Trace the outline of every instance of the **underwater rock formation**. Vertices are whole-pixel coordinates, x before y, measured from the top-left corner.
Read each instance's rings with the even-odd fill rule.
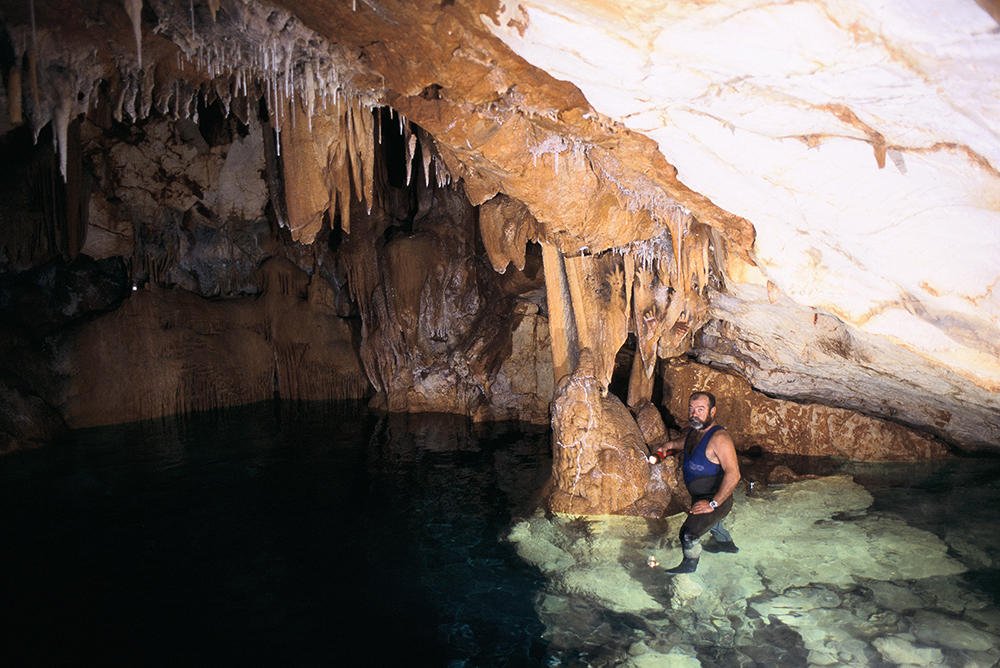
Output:
[[[960,577],[968,568],[940,538],[891,514],[874,511],[870,493],[845,475],[798,482],[750,498],[738,491],[736,504],[726,523],[740,549],[738,554],[704,554],[695,573],[670,576],[662,570],[681,557],[676,533],[685,516],[679,514],[656,523],[642,518],[546,516],[540,512],[514,525],[508,535],[521,557],[541,571],[545,583],[536,605],[551,652],[568,663],[585,660],[598,665],[877,665],[882,661],[936,665],[993,665],[999,658],[1000,621],[990,596]]]

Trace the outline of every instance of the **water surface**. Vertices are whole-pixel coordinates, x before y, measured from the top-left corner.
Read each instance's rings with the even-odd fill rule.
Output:
[[[15,664],[196,665],[428,665],[455,666],[656,665],[652,658],[670,651],[701,666],[803,665],[838,655],[875,666],[897,665],[886,657],[919,651],[948,665],[988,665],[995,653],[975,647],[1000,629],[1000,540],[995,512],[1000,496],[1000,461],[968,458],[921,464],[815,463],[815,471],[850,475],[874,497],[869,507],[818,521],[820,529],[865,537],[900,525],[932,535],[957,573],[898,581],[863,572],[849,574],[851,583],[797,583],[740,598],[737,570],[751,576],[766,571],[753,560],[781,558],[781,546],[768,539],[769,524],[750,525],[755,512],[778,523],[784,505],[781,486],[740,495],[734,514],[739,555],[716,555],[681,587],[703,587],[701,598],[685,599],[667,576],[644,563],[654,550],[664,563],[680,554],[667,521],[615,525],[604,538],[588,519],[559,522],[536,512],[551,463],[547,430],[519,424],[473,425],[463,418],[442,415],[380,416],[356,406],[276,406],[267,404],[180,419],[74,432],[61,443],[0,458],[0,625],[7,640],[0,646],[0,663]],[[528,518],[571,556],[550,571],[520,556],[508,535]],[[629,611],[600,592],[617,576],[643,596],[647,607]],[[967,645],[956,649],[935,636],[934,625],[962,623]],[[782,535],[787,554],[812,531]],[[923,557],[916,553],[895,556],[903,566]],[[807,616],[828,629],[795,626]],[[614,552],[600,552],[609,535],[617,541]],[[713,587],[727,593],[712,600]]]

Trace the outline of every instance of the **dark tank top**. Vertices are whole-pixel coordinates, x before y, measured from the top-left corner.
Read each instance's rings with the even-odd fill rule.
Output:
[[[709,429],[698,439],[698,433],[693,430],[689,432],[685,442],[684,457],[682,467],[684,480],[690,494],[694,497],[713,495],[718,488],[724,476],[724,471],[719,464],[711,462],[706,455],[707,445],[716,431],[722,429],[721,425],[714,425]],[[697,444],[692,446],[692,442],[697,439]]]

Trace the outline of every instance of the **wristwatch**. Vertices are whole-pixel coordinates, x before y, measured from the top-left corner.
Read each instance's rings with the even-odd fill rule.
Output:
[[[718,504],[714,499],[710,499],[708,503],[709,503],[709,505],[713,510],[718,508]]]

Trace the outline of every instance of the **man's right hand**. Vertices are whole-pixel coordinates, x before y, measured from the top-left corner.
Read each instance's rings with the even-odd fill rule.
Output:
[[[650,464],[656,464],[670,456],[676,455],[679,451],[678,449],[670,449],[658,448],[654,454],[649,456],[648,460]]]

